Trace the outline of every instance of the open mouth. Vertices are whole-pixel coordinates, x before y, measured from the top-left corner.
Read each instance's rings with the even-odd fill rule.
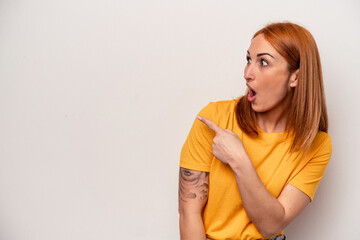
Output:
[[[256,96],[257,92],[256,94],[256,90],[255,92],[250,86],[248,86],[249,90],[248,96],[248,100],[251,102],[255,100]]]
[[[249,90],[250,97],[256,96],[256,92],[254,90],[250,89],[249,88],[250,92]]]

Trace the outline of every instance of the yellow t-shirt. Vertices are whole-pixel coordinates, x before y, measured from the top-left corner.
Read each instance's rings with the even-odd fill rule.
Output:
[[[300,160],[295,158],[296,154],[290,155],[287,151],[291,143],[291,139],[284,139],[285,133],[267,133],[259,129],[259,137],[253,139],[241,131],[236,120],[235,109],[238,99],[210,103],[200,111],[198,115],[208,118],[224,129],[230,129],[239,136],[243,143],[246,151],[264,185],[274,197],[278,197],[284,187],[288,184],[295,186],[313,199],[317,187],[324,173],[331,156],[332,148],[330,136],[324,132],[319,132],[306,156]],[[263,239],[260,233],[245,212],[235,178],[230,167],[217,160],[212,153],[212,143],[215,133],[196,118],[181,151],[180,166],[184,168],[200,171],[209,172],[209,183],[208,200],[204,211],[203,218],[206,234],[209,239],[224,240],[222,239],[240,240]]]

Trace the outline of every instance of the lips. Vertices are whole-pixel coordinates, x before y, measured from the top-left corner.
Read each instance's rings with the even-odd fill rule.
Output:
[[[255,90],[247,84],[248,89],[249,88],[248,99],[251,103],[252,102],[255,100],[256,96],[256,94],[257,94]]]

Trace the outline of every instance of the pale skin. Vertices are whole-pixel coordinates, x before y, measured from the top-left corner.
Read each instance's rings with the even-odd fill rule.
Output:
[[[207,201],[207,195],[209,179],[209,173],[180,168],[179,179],[179,209],[180,217],[179,221],[180,225],[180,236],[182,240],[188,240],[192,239],[205,240],[206,238],[202,217],[202,212],[205,205]]]
[[[241,140],[235,133],[228,129],[223,129],[207,118],[199,116],[197,118],[215,132],[212,149],[213,154],[217,159],[231,167],[234,173],[243,204],[247,214],[264,238],[275,236],[280,232],[310,203],[310,198],[300,190],[289,184],[285,186],[279,196],[275,198],[265,187],[261,181],[247,153]],[[291,101],[291,88],[296,87],[298,71],[289,72],[286,60],[260,35],[253,39],[247,54],[247,64],[244,75],[248,87],[256,91],[256,97],[251,103],[253,109],[256,113],[257,124],[264,132],[284,132],[286,125],[287,110]],[[202,212],[207,200],[207,193],[202,195],[193,193],[204,192],[204,186],[208,186],[208,180],[209,174],[202,172],[180,168],[180,172],[188,175],[180,174],[179,185],[179,197],[180,231],[182,240],[199,239],[206,239],[202,218]],[[185,176],[197,176],[199,184],[183,184],[187,181]]]

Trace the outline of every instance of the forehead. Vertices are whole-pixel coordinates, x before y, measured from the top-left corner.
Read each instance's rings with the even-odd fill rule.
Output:
[[[251,55],[256,55],[260,53],[269,53],[275,57],[280,55],[271,45],[264,37],[263,34],[259,34],[254,38],[252,39],[250,47],[248,49]]]

